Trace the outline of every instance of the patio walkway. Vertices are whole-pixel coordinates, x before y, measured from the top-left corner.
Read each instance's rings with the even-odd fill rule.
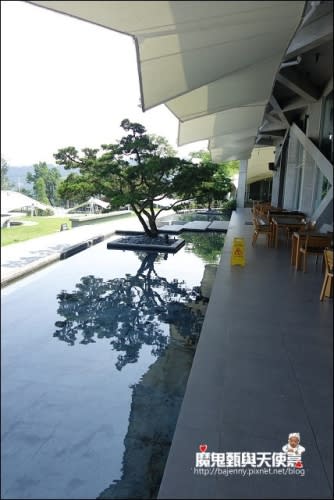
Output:
[[[250,209],[244,209],[233,213],[224,246],[223,252],[188,382],[186,391],[159,493],[159,499],[207,498],[215,499],[333,498],[332,465],[332,356],[333,338],[332,299],[318,300],[324,275],[310,263],[307,273],[297,272],[290,266],[290,250],[283,245],[277,249],[266,247],[266,241],[260,237],[255,248],[251,246],[252,226],[244,223],[251,221]],[[207,445],[207,453],[241,452],[267,453],[281,452],[290,432],[300,432],[301,444],[306,450],[303,455],[305,475],[272,475],[268,466],[262,475],[220,475],[211,468],[209,476],[195,469],[195,456],[200,444]],[[245,237],[246,247],[246,267],[230,266],[230,260],[233,237]]]

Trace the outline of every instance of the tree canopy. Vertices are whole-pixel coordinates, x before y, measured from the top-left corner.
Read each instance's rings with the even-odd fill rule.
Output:
[[[37,200],[42,203],[48,205],[49,201],[46,192],[46,186],[43,177],[40,177],[36,180],[35,185],[34,192]]]
[[[69,199],[80,196],[104,196],[112,207],[129,205],[140,221],[147,235],[154,237],[158,234],[156,219],[161,212],[174,207],[183,202],[192,198],[199,183],[210,181],[210,171],[203,165],[196,165],[189,161],[170,155],[174,151],[170,149],[166,140],[157,136],[148,135],[144,126],[125,119],[120,124],[126,134],[115,144],[101,144],[101,153],[98,149],[84,148],[81,157],[75,147],[69,147],[61,149],[54,155],[57,164],[63,165],[65,169],[79,169],[79,173],[69,175],[63,182],[60,188],[60,193]],[[171,203],[156,210],[156,205],[164,199],[175,199]]]
[[[26,177],[28,183],[33,184],[33,194],[37,200],[43,203],[50,204],[54,206],[60,201],[57,190],[61,179],[61,175],[56,167],[49,168],[45,162],[41,162],[33,165],[34,173],[28,173]]]
[[[232,191],[233,187],[231,177],[239,171],[239,161],[231,161],[219,163],[213,163],[211,154],[209,150],[200,150],[195,152],[191,152],[189,155],[192,159],[196,159],[200,160],[200,164],[206,167],[210,172],[211,176],[209,180],[202,183],[197,190],[196,199],[199,204],[206,203],[210,211],[213,201],[225,201],[228,193]]]
[[[165,137],[154,134],[148,134],[150,140],[153,144],[157,146],[156,153],[160,156],[170,157],[174,157],[177,155],[177,151],[170,145],[168,141]]]
[[[224,162],[218,163],[224,173],[228,177],[233,177],[239,170],[239,160],[231,160]],[[189,155],[192,159],[199,159],[202,164],[213,163],[211,153],[209,150],[200,150],[195,152],[190,152]]]
[[[203,164],[207,174],[209,174],[209,179],[204,179],[197,187],[194,194],[194,197],[199,204],[206,204],[209,211],[210,210],[214,201],[225,201],[228,194],[232,189],[231,179],[225,173],[224,165],[216,164],[217,163],[208,162]]]
[[[8,164],[6,160],[1,156],[1,190],[7,190],[12,188],[12,186],[9,180],[8,175]]]

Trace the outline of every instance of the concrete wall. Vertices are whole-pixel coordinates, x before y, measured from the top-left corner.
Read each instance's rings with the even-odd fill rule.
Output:
[[[69,218],[72,224],[72,228],[87,225],[95,224],[101,222],[106,222],[110,220],[114,220],[128,216],[132,215],[134,213],[131,211],[122,211],[115,213],[99,214],[93,215],[89,214],[80,216],[75,216]]]
[[[289,142],[287,157],[287,161],[285,177],[284,191],[284,195],[283,208],[290,210],[299,209],[296,205],[297,188],[298,172],[297,166],[299,165],[301,160],[300,155],[300,149],[297,141],[294,137],[290,135]]]
[[[278,166],[278,170],[273,172],[272,189],[271,204],[274,206],[278,206],[279,190],[281,172],[281,168],[279,167]],[[276,165],[277,164],[279,155],[280,155],[281,149],[280,147],[276,147],[275,152],[275,157],[274,161]]]
[[[313,160],[308,154],[304,152],[303,157],[304,165],[302,173],[302,184],[298,210],[299,209],[304,212],[311,217],[314,209],[314,199],[316,195],[317,185],[317,168]]]
[[[274,206],[278,206],[278,196],[279,192],[280,172],[280,168],[274,173],[273,178],[272,189],[271,204]]]
[[[307,125],[306,135],[317,145],[319,144],[319,139],[321,122],[322,104],[322,98],[316,102],[309,105],[306,113],[309,117]]]

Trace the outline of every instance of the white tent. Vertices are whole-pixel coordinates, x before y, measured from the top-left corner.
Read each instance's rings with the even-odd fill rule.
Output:
[[[153,203],[158,207],[164,207],[162,208],[168,207],[172,205],[178,201],[177,199],[169,198],[167,197]]]
[[[13,211],[17,210],[18,211],[25,208],[32,211],[35,209],[48,210],[53,210],[52,206],[43,204],[32,198],[21,193],[14,191],[5,190],[1,190],[1,213],[4,214]]]
[[[94,206],[97,206],[103,209],[107,209],[110,206],[108,202],[105,202],[96,198],[92,197],[89,200],[70,209],[69,209],[67,213],[71,213],[76,211],[80,208],[85,207],[89,207],[90,212],[94,214]]]

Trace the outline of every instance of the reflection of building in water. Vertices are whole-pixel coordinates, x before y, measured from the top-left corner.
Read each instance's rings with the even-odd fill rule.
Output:
[[[98,498],[122,499],[137,498],[145,499],[156,498],[172,439],[193,358],[194,348],[190,346],[180,346],[179,342],[171,342],[164,354],[149,369],[138,384],[133,387],[133,392],[128,431],[124,441],[125,449],[123,458],[122,477],[107,488]]]
[[[133,387],[133,393],[128,431],[124,441],[125,449],[123,459],[122,478],[109,486],[98,498],[109,499],[151,499],[157,496],[184,394],[195,351],[195,347],[186,340],[193,337],[186,337],[179,332],[178,327],[175,323],[170,325],[171,340],[166,350],[150,368],[138,384]],[[213,268],[210,264],[205,270],[201,285],[201,289],[205,294],[204,300],[198,300],[188,305],[203,322],[209,296],[215,274]]]
[[[211,294],[212,289],[216,274],[218,266],[217,264],[206,264],[203,276],[201,283],[201,295],[203,298],[208,300]]]

